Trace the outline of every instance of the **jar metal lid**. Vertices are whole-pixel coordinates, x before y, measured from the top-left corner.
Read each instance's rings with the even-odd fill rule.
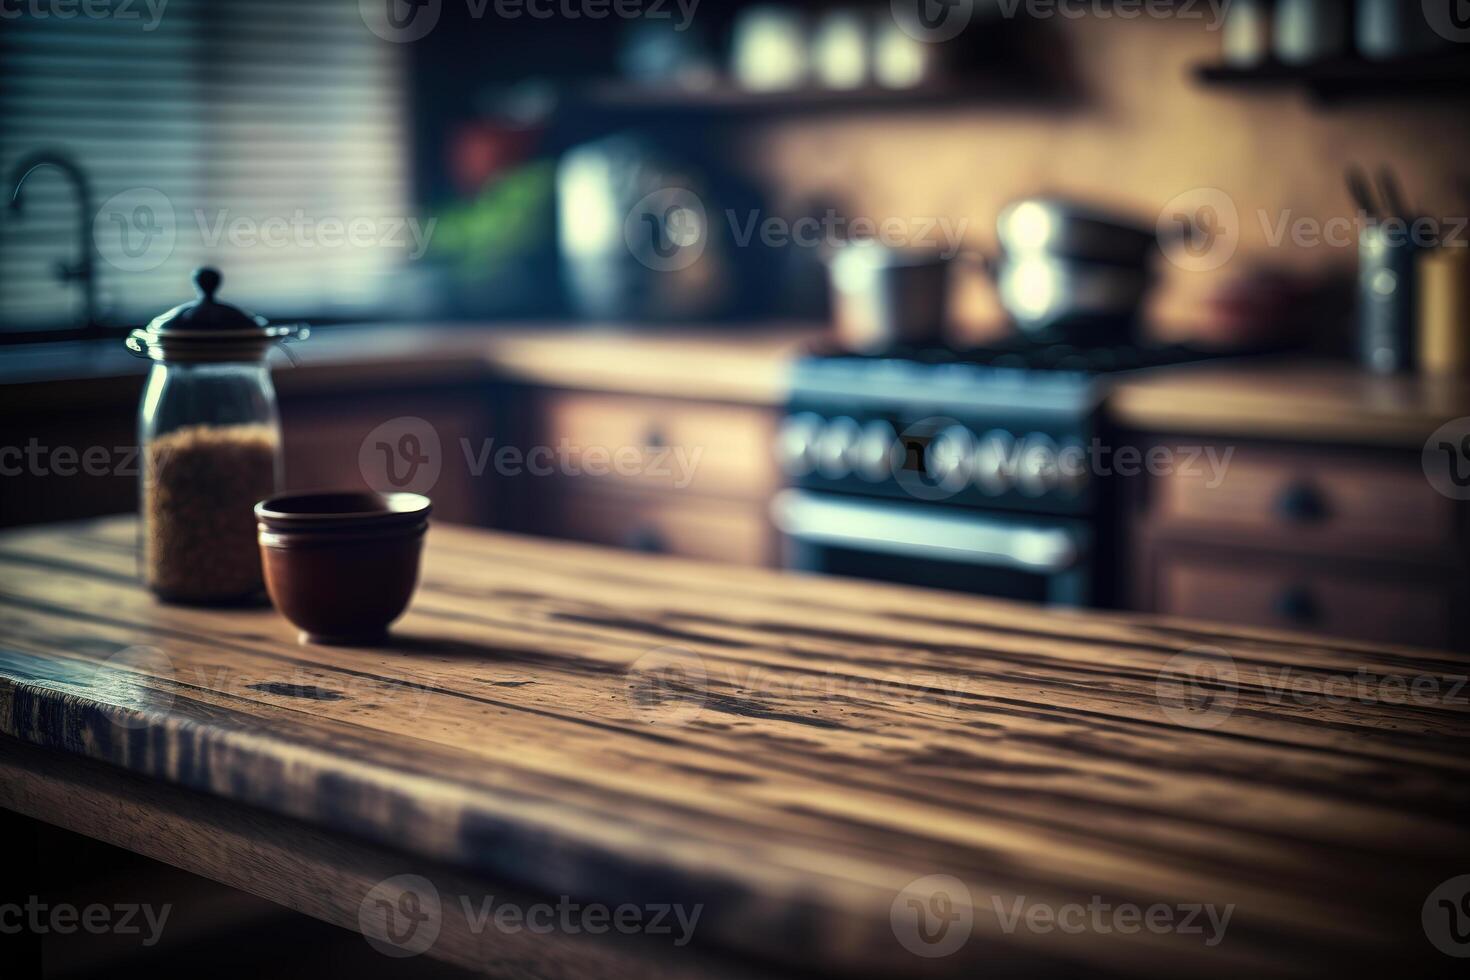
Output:
[[[248,362],[262,360],[276,344],[306,338],[310,331],[304,324],[272,325],[265,319],[214,298],[223,278],[214,268],[202,267],[195,271],[193,281],[199,293],[198,299],[177,306],[158,316],[145,327],[131,332],[126,339],[127,348],[137,355],[157,361],[203,363]]]

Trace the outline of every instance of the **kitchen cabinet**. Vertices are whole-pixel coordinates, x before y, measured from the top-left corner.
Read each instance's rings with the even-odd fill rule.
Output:
[[[432,491],[437,517],[463,523],[489,523],[495,504],[494,484],[478,478],[465,463],[460,440],[467,439],[476,444],[488,436],[492,420],[488,385],[389,387],[311,386],[290,383],[279,386],[284,436],[285,489],[367,488],[358,455],[365,440],[378,426],[403,418],[420,419],[439,436],[443,461],[441,474]],[[140,471],[135,424],[141,377],[93,387],[98,397],[71,410],[7,410],[5,420],[4,456],[0,460],[4,488],[0,526],[14,526],[135,511]],[[27,402],[18,396],[13,403],[18,408]]]
[[[496,500],[496,484],[470,466],[462,447],[478,445],[490,435],[491,413],[489,394],[482,388],[432,390],[408,389],[355,397],[332,393],[281,397],[285,451],[285,490],[349,489],[392,489],[374,471],[371,488],[360,461],[364,444],[376,432],[406,430],[404,420],[413,419],[414,432],[426,428],[437,436],[440,473],[433,486],[423,488],[433,499],[435,519],[459,523],[486,524],[492,519]]]
[[[781,483],[772,454],[777,413],[772,407],[591,391],[526,387],[510,396],[520,413],[520,445],[541,454],[540,472],[524,471],[515,481],[518,509],[511,527],[533,533],[659,553],[705,558],[745,565],[773,565],[776,560],[775,535],[768,518],[768,501]]]
[[[1343,638],[1444,647],[1465,647],[1465,608],[1470,605],[1470,579],[1464,506],[1436,492],[1423,475],[1418,453],[1397,449],[1371,449],[1318,443],[1242,442],[1218,438],[1206,448],[1228,461],[1219,477],[1204,468],[1172,470],[1123,481],[1124,536],[1133,608],[1193,618],[1314,631]],[[1143,446],[1167,452],[1162,458],[1184,459],[1200,442],[1176,435],[1166,438],[1136,437]]]
[[[558,537],[651,553],[679,555],[737,565],[772,566],[776,563],[775,543],[764,501],[735,501],[668,494],[631,494],[577,489],[566,489],[551,502],[554,513],[548,514]]]

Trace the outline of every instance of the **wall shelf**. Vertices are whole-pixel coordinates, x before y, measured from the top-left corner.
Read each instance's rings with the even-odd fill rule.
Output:
[[[1419,98],[1470,100],[1470,58],[1457,55],[1452,57],[1429,57],[1390,62],[1375,62],[1358,59],[1346,59],[1303,65],[1291,65],[1274,62],[1249,67],[1215,64],[1195,66],[1194,75],[1204,85],[1245,89],[1302,91],[1315,101],[1322,103]]]
[[[690,89],[616,81],[583,86],[568,94],[573,101],[588,108],[629,112],[772,113],[794,113],[922,108],[928,106],[1034,101],[1045,96],[1033,79],[955,79],[928,83],[909,89],[889,89],[871,86],[847,90],[808,88],[770,92],[747,90],[726,82],[708,88]]]

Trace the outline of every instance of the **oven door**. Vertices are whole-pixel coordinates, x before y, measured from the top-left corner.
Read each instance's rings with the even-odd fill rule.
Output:
[[[781,491],[772,505],[773,521],[783,535],[784,566],[796,570],[865,578],[1058,605],[1088,605],[1093,600],[1090,528],[1083,522],[928,505],[857,499],[802,490]]]

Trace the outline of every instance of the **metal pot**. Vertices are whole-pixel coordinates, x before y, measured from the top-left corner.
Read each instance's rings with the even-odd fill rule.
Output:
[[[937,252],[896,250],[872,241],[855,241],[840,246],[828,260],[834,328],[838,342],[847,349],[861,352],[878,350],[897,345],[926,346],[943,344],[943,338],[950,259]]]
[[[1129,341],[1152,278],[1145,269],[1041,255],[1007,257],[995,268],[995,279],[1000,301],[1022,333],[1037,340],[1066,340],[1089,345]]]
[[[1142,227],[1075,203],[1058,199],[1031,198],[1015,201],[1003,209],[997,220],[998,238],[1007,256],[1046,255],[1134,266],[1147,265],[1157,246],[1157,236],[1153,229]]]

